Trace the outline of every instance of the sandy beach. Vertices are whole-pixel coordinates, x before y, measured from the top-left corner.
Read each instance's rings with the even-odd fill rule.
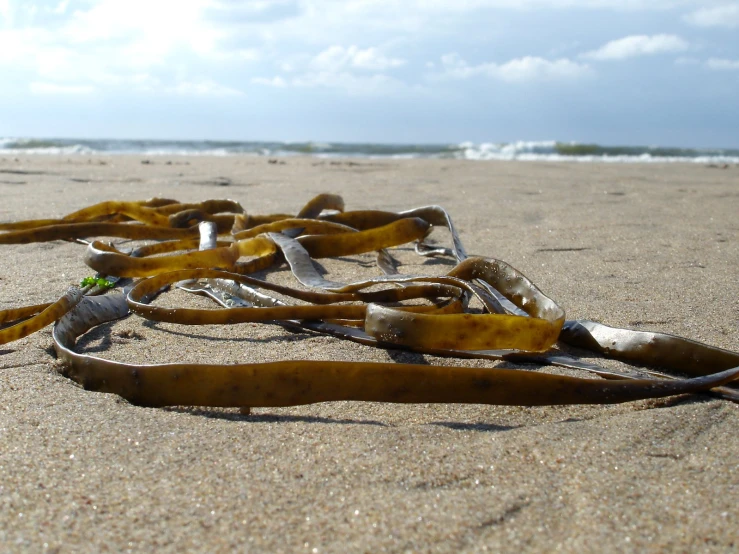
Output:
[[[246,417],[236,409],[140,408],[112,395],[85,391],[59,374],[48,329],[0,348],[0,549],[4,552],[682,552],[729,552],[739,550],[739,405],[701,395],[607,406],[516,407],[335,402],[288,408],[259,408]],[[585,318],[620,327],[668,332],[732,350],[739,350],[739,167],[716,168],[698,164],[551,163],[243,157],[0,156],[0,221],[57,217],[102,200],[166,197],[187,201],[232,197],[252,213],[296,212],[317,193],[342,194],[348,209],[402,210],[436,203],[448,209],[469,253],[503,259],[520,270],[566,310],[568,319]],[[82,340],[80,350],[129,362],[206,361],[222,363],[292,359],[401,361],[436,364],[450,363],[430,356],[382,350],[256,323],[204,328],[152,323],[132,316]],[[0,309],[51,301],[92,272],[83,264],[81,244],[54,242],[0,247]],[[330,276],[347,281],[377,272],[370,264],[325,262]],[[408,249],[399,252],[403,272],[442,273],[447,266],[415,257]],[[207,300],[174,291],[161,300],[176,305],[209,305]],[[462,360],[454,363],[493,367],[493,362]],[[620,364],[594,356],[593,361],[615,369]]]

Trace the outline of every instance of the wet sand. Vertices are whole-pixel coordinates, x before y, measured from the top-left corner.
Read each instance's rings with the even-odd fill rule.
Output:
[[[700,395],[611,406],[513,407],[336,402],[290,408],[261,408],[244,417],[236,409],[140,408],[112,395],[84,391],[58,373],[47,328],[36,335],[0,348],[0,550],[11,552],[407,552],[553,551],[660,552],[726,552],[738,549],[739,405]],[[34,157],[0,158],[0,221],[60,216],[98,201],[166,196],[186,201],[233,197],[251,213],[294,212],[321,191],[342,194],[348,207],[399,210],[436,203],[450,211],[469,253],[501,258],[519,269],[566,310],[569,318],[588,318],[612,325],[673,333],[732,350],[739,348],[739,168],[719,169],[687,164],[588,164],[411,160],[348,160],[239,158]],[[417,363],[444,363],[432,357],[387,351],[257,324],[199,328],[149,323],[131,316],[83,339],[82,349],[121,361],[158,362],[181,360],[227,363],[288,359],[405,361]],[[83,246],[59,241],[39,244],[0,246],[0,309],[54,300],[69,286],[92,272],[82,264]],[[375,272],[370,264],[326,263],[330,276],[346,280]],[[446,265],[418,259],[403,250],[404,271],[444,272]],[[208,305],[174,292],[162,300],[173,304]],[[620,367],[612,361],[595,359],[607,367]],[[464,364],[495,365],[489,362],[459,361]]]

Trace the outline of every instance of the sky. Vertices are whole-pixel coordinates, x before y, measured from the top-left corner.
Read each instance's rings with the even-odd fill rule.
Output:
[[[0,137],[44,137],[245,140],[417,143],[499,142],[553,140],[619,145],[739,148],[739,2],[683,0],[131,0],[0,0]]]

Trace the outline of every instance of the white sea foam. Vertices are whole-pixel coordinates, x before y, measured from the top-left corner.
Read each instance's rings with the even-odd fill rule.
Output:
[[[95,150],[84,145],[76,144],[65,146],[38,146],[31,144],[27,147],[23,147],[16,139],[0,139],[0,155],[14,156],[23,155],[65,155],[96,154]]]
[[[619,147],[599,147],[604,152],[595,154],[563,154],[558,151],[558,146],[562,144],[555,141],[519,141],[511,143],[480,143],[464,142],[459,144],[458,158],[472,160],[571,162],[641,163],[672,163],[677,162],[707,164],[739,164],[739,155],[724,155],[717,153],[701,155],[699,150],[684,149],[685,153],[690,155],[662,155],[660,151],[670,150],[655,147],[631,154],[609,153],[609,150],[618,151]],[[578,147],[577,143],[571,143],[564,146]]]
[[[508,160],[523,159],[522,156],[545,156],[556,155],[555,149],[556,145],[556,141],[519,141],[511,143],[490,143],[488,142],[477,144],[470,142],[464,142],[459,145],[461,157],[465,159],[476,160]]]

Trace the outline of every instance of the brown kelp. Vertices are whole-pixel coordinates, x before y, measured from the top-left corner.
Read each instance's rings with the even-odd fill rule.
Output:
[[[436,205],[396,213],[376,210],[346,211],[342,197],[325,194],[315,198],[296,214],[251,215],[236,202],[218,199],[190,205],[169,199],[99,203],[60,218],[0,224],[0,244],[72,239],[85,244],[84,262],[98,274],[52,303],[0,311],[0,344],[16,340],[56,321],[53,338],[67,375],[90,390],[115,393],[137,404],[151,406],[182,405],[252,407],[285,406],[337,400],[541,405],[620,402],[702,391],[739,401],[739,391],[730,384],[739,377],[739,354],[670,335],[617,329],[589,321],[566,321],[564,310],[515,268],[500,260],[468,256],[448,213]],[[398,348],[440,356],[548,364],[587,371],[603,378],[583,378],[512,369],[390,363],[298,360],[247,364],[125,364],[74,351],[76,340],[92,328],[133,314],[147,319],[189,325],[226,325],[247,322],[276,323],[383,348]],[[381,275],[351,283],[327,280],[316,268],[315,259],[351,256],[375,251]],[[390,249],[410,243],[421,256],[449,256],[457,262],[445,275],[404,275]],[[637,374],[606,369],[553,349],[558,341],[631,363],[660,369]],[[213,299],[220,309],[164,308],[151,304],[152,299],[172,286]],[[297,282],[295,286],[279,285],[254,275],[287,264]],[[426,237],[432,227],[445,227],[451,235],[451,248],[427,244]],[[126,251],[100,237],[155,241]],[[135,278],[120,292],[110,289]],[[689,378],[675,377],[671,371],[687,374]]]

